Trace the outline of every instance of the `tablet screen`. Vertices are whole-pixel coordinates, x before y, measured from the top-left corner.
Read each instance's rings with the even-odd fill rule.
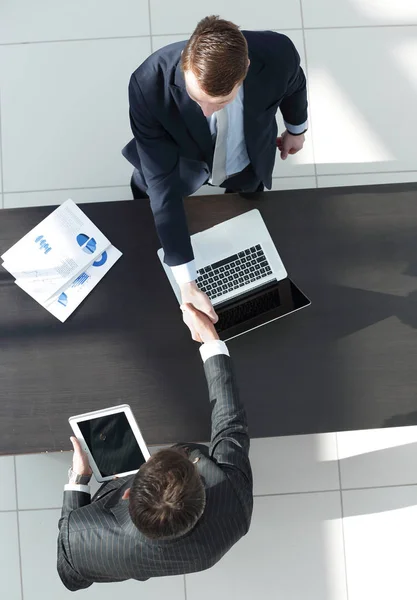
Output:
[[[146,461],[140,448],[126,416],[124,412],[119,412],[111,415],[103,416],[84,421],[79,421],[78,426],[102,476],[105,477],[136,470]]]

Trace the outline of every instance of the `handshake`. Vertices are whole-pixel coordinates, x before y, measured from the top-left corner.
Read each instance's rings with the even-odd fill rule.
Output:
[[[185,283],[180,286],[182,300],[181,309],[183,313],[183,320],[190,330],[193,341],[204,343],[211,340],[217,340],[219,337],[215,329],[214,324],[218,322],[218,317],[208,296],[198,288],[195,281]]]
[[[201,343],[205,343],[212,340],[218,340],[219,337],[215,328],[213,322],[209,316],[196,308],[192,303],[185,303],[180,306],[183,314],[183,320],[190,330],[193,340]]]

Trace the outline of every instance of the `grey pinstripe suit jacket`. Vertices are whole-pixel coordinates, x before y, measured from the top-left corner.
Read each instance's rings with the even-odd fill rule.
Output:
[[[128,501],[121,500],[123,493],[131,484],[133,476],[112,481],[101,487],[91,502],[89,495],[83,492],[65,491],[62,513],[59,523],[58,552],[58,572],[65,586],[72,591],[88,587],[94,582],[122,581],[128,579],[146,580],[152,577],[190,573],[210,568],[248,531],[253,507],[252,474],[248,456],[249,442],[245,410],[239,399],[230,358],[225,355],[217,355],[208,359],[204,365],[212,408],[212,435],[208,453],[196,445],[188,444],[191,458],[200,458],[196,465],[206,486],[206,506],[203,515],[193,530],[181,538],[168,541],[152,541],[143,536],[131,521],[128,510]]]

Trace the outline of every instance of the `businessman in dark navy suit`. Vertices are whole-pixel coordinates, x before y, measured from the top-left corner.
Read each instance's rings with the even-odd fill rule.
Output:
[[[189,40],[172,44],[151,55],[132,75],[129,86],[130,118],[134,138],[123,150],[123,154],[135,167],[131,183],[134,198],[149,198],[158,234],[165,253],[165,261],[171,268],[181,290],[183,302],[190,302],[216,322],[217,317],[208,298],[196,285],[197,273],[182,199],[206,184],[218,185],[227,191],[252,192],[271,187],[277,145],[283,160],[302,149],[307,125],[307,105],[306,82],[298,54],[292,42],[284,35],[269,31],[240,31],[236,25],[213,16],[202,20]],[[277,139],[276,113],[279,107],[282,113],[286,129]]]

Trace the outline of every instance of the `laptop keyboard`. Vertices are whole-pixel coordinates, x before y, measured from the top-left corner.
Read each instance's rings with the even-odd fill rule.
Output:
[[[198,273],[199,275],[196,281],[198,287],[208,295],[210,299],[214,299],[253,282],[264,278],[272,274],[272,271],[260,244],[258,244],[226,258],[211,265],[199,269]]]

